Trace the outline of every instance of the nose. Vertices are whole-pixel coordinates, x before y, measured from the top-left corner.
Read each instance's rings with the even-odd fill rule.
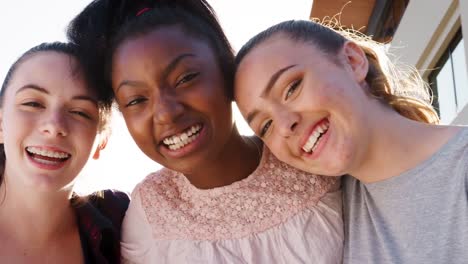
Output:
[[[280,136],[285,137],[289,137],[295,134],[300,120],[300,118],[299,114],[295,112],[288,109],[282,108],[277,111],[276,128],[277,126],[278,133]]]
[[[68,135],[68,130],[66,122],[66,118],[64,114],[60,111],[56,110],[54,110],[47,114],[41,126],[41,132],[44,134],[55,137],[56,136],[64,137]]]
[[[168,124],[173,122],[181,116],[184,111],[184,106],[177,99],[170,96],[166,96],[159,99],[159,100],[155,101],[153,118],[155,123],[160,124]]]

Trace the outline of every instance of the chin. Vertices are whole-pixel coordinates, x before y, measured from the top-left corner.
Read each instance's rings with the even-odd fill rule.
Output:
[[[328,171],[328,173],[322,174],[320,175],[334,177],[341,176],[346,174],[347,173],[342,170],[332,170]]]
[[[200,170],[200,161],[196,159],[194,160],[192,156],[192,159],[188,158],[175,161],[173,160],[169,162],[159,163],[160,164],[166,168],[170,169],[171,170],[179,172],[185,175],[189,175],[194,173],[195,172]]]
[[[334,159],[333,161],[326,162],[324,161],[320,162],[319,167],[318,165],[315,174],[326,176],[341,176],[347,174],[347,172],[346,167],[344,163],[340,163],[338,159]]]
[[[185,175],[189,175],[193,173],[193,168],[192,168],[189,166],[181,165],[183,166],[172,166],[166,165],[168,166],[163,166],[171,170],[176,171]]]
[[[52,193],[60,191],[70,191],[75,181],[66,181],[66,179],[62,179],[58,177],[56,177],[45,175],[37,174],[33,175],[24,180],[24,186],[29,189],[33,190],[38,193]]]

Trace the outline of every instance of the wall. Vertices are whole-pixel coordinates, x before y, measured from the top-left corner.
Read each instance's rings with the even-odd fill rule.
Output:
[[[421,70],[422,76],[427,80],[430,70],[434,68],[440,57],[444,52],[458,29],[462,26],[462,33],[465,43],[465,61],[468,65],[468,43],[466,43],[468,38],[468,0],[411,0],[409,3],[391,44],[393,53],[397,56],[400,61],[412,65]],[[468,106],[465,106],[452,123],[468,125]]]

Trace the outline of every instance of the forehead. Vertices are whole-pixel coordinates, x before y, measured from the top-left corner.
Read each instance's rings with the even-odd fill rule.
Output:
[[[317,49],[311,44],[300,41],[294,41],[283,34],[278,34],[262,42],[256,46],[245,56],[240,64],[236,73],[235,80],[236,85],[235,90],[236,95],[243,92],[248,86],[248,92],[254,96],[258,96],[260,89],[266,85],[273,74],[285,67],[292,65],[316,64],[320,58],[316,57],[320,54]]]
[[[314,45],[300,40],[298,41],[292,40],[289,36],[279,33],[256,45],[243,59],[239,66],[239,74],[242,78],[243,76],[242,72],[246,72],[254,70],[263,71],[268,73],[274,71],[278,68],[290,63],[297,64],[308,62],[318,61],[321,54]]]
[[[202,57],[210,59],[214,58],[212,50],[208,45],[207,41],[196,38],[188,34],[178,25],[162,27],[140,36],[126,40],[121,44],[114,54],[114,66],[124,65],[130,63],[142,64],[143,62],[152,64],[147,66],[151,66],[168,63],[166,61],[182,53],[193,53],[198,54]]]
[[[25,85],[32,84],[45,88],[51,92],[56,92],[60,93],[67,92],[73,92],[83,94],[94,94],[87,86],[83,78],[81,70],[78,66],[76,59],[70,55],[59,52],[51,51],[40,51],[24,59],[17,67],[11,78],[10,82],[8,86],[7,94],[16,91]]]

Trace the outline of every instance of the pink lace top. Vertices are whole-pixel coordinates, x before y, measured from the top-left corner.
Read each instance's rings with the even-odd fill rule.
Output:
[[[167,169],[163,169],[150,175],[136,187],[132,195],[133,199],[124,221],[122,247],[122,253],[124,258],[137,263],[152,263],[155,258],[160,264],[163,258],[168,263],[210,263],[211,256],[207,258],[199,258],[207,253],[201,249],[213,251],[217,259],[223,259],[228,263],[236,263],[235,259],[241,259],[240,263],[268,263],[270,257],[274,257],[273,252],[254,262],[241,248],[251,246],[266,254],[269,250],[262,250],[262,246],[267,244],[257,240],[261,236],[269,236],[273,244],[277,243],[275,251],[281,252],[290,247],[303,248],[302,243],[315,244],[320,240],[326,240],[330,248],[325,251],[321,248],[304,248],[303,258],[316,260],[315,255],[326,254],[325,259],[334,261],[328,263],[339,263],[341,259],[342,241],[341,198],[338,178],[313,175],[295,169],[279,161],[265,147],[260,165],[249,177],[227,186],[206,190],[197,189],[180,173]],[[293,228],[298,232],[308,231],[304,225],[319,225],[312,228],[313,233],[301,233],[302,239],[296,240],[289,236],[274,237],[288,229]],[[328,204],[320,200],[331,193],[326,199]],[[308,218],[316,218],[309,222]],[[213,263],[225,263],[218,261]]]

